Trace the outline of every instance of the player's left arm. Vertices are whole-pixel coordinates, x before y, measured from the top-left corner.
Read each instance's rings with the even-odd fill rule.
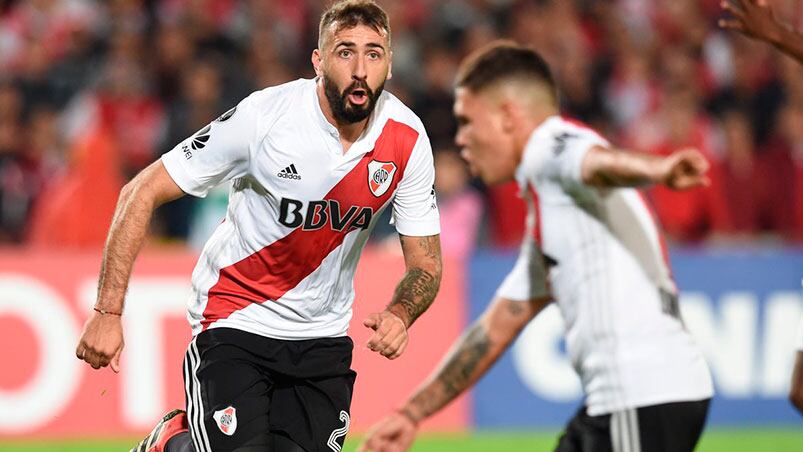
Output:
[[[380,313],[370,315],[364,322],[365,326],[372,328],[376,331],[368,343],[368,347],[390,359],[398,358],[405,350],[408,340],[407,330],[423,312],[427,310],[434,300],[439,289],[442,271],[441,249],[439,235],[417,237],[413,236],[400,235],[400,239],[406,267],[405,275],[397,286],[391,301],[386,310]]]
[[[798,334],[798,346],[796,355],[796,359],[792,375],[789,396],[790,401],[798,410],[803,415],[803,319],[801,319]]]
[[[798,350],[796,354],[796,360],[793,372],[789,396],[789,400],[797,409],[803,415],[803,350]]]
[[[387,308],[380,313],[370,314],[363,324],[375,331],[368,343],[368,347],[390,359],[398,358],[405,350],[408,340],[407,330],[433,302],[440,286],[442,265],[441,258],[439,213],[434,188],[434,167],[431,145],[425,133],[421,130],[407,162],[393,200],[392,220],[399,234],[406,267],[405,275],[399,283]]]
[[[710,166],[706,158],[697,149],[683,149],[666,156],[658,156],[644,153],[620,150],[596,145],[589,149],[585,154],[580,165],[580,179],[585,184],[601,188],[634,187],[661,184],[675,190],[682,190],[710,184],[710,180],[706,174]]]
[[[365,452],[401,451],[409,449],[415,437],[419,423],[440,410],[468,389],[488,371],[523,329],[550,301],[550,297],[541,297],[527,301],[513,300],[497,296],[485,311],[453,345],[440,365],[404,405],[397,411],[387,416],[372,428],[359,450]]]
[[[439,235],[419,237],[400,235],[400,241],[405,261],[406,273],[396,288],[394,295],[388,309],[402,319],[408,327],[432,304],[439,289],[442,275],[442,261],[440,240]]]

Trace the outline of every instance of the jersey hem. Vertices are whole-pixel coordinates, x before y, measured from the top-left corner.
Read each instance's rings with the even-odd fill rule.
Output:
[[[590,405],[586,403],[588,415],[592,416],[597,416],[609,414],[619,411],[669,403],[699,401],[712,398],[714,394],[712,390],[689,394],[679,394],[640,398],[620,404],[600,404],[604,406]]]
[[[430,222],[399,222],[397,219],[396,224],[396,229],[399,234],[409,236],[431,236],[440,234],[440,226],[438,221]]]
[[[326,334],[310,336],[309,335],[299,336],[291,336],[279,334],[271,334],[271,332],[262,331],[256,328],[247,327],[240,324],[223,323],[215,322],[205,329],[199,329],[198,333],[195,333],[196,328],[193,328],[193,338],[204,331],[217,328],[230,328],[246,332],[260,336],[278,340],[295,341],[319,339],[344,337],[348,336],[348,330],[334,334]]]

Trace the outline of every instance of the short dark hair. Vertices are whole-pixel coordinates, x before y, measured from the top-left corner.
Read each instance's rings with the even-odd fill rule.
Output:
[[[557,98],[556,85],[552,73],[547,63],[536,51],[507,40],[497,40],[475,51],[466,58],[458,70],[456,78],[456,86],[464,88],[476,93],[481,91],[503,80],[522,78],[534,80],[545,84]]]
[[[387,33],[389,41],[391,31],[388,17],[385,11],[377,4],[371,0],[343,0],[335,3],[323,12],[319,25],[319,48],[322,43],[322,39],[325,29],[334,23],[337,23],[337,31],[346,28],[351,28],[361,25],[366,25],[373,29],[379,33]]]

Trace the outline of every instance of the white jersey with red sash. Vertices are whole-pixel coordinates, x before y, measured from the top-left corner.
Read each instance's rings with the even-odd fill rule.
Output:
[[[567,350],[573,365],[581,378],[589,414],[596,415],[633,408],[671,402],[699,400],[712,397],[713,389],[710,374],[702,353],[683,325],[677,302],[677,289],[672,277],[663,240],[650,210],[637,190],[628,188],[600,189],[584,184],[581,177],[581,166],[586,153],[595,146],[609,147],[609,143],[594,131],[564,118],[555,116],[548,119],[531,134],[516,176],[529,207],[528,234],[515,267],[498,291],[498,295],[515,300],[524,300],[552,293],[565,322]]]
[[[439,218],[433,191],[434,172],[431,146],[419,118],[387,91],[381,94],[363,135],[344,154],[336,128],[326,120],[319,105],[315,80],[302,79],[253,93],[236,106],[161,157],[168,172],[183,191],[202,198],[213,187],[231,179],[232,185],[226,217],[205,245],[192,276],[193,293],[187,314],[195,335],[208,328],[230,327],[273,338],[296,340],[346,335],[354,297],[353,278],[358,260],[370,232],[385,207],[392,206],[392,219],[400,235],[423,236],[439,234]]]

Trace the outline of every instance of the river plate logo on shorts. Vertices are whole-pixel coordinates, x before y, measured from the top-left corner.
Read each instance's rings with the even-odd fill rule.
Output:
[[[368,165],[368,183],[370,191],[377,197],[379,197],[386,193],[389,188],[390,187],[397,168],[393,162],[383,162],[372,160]]]
[[[235,433],[237,426],[236,408],[230,406],[224,409],[214,412],[213,417],[222,433],[226,435],[231,436]]]

